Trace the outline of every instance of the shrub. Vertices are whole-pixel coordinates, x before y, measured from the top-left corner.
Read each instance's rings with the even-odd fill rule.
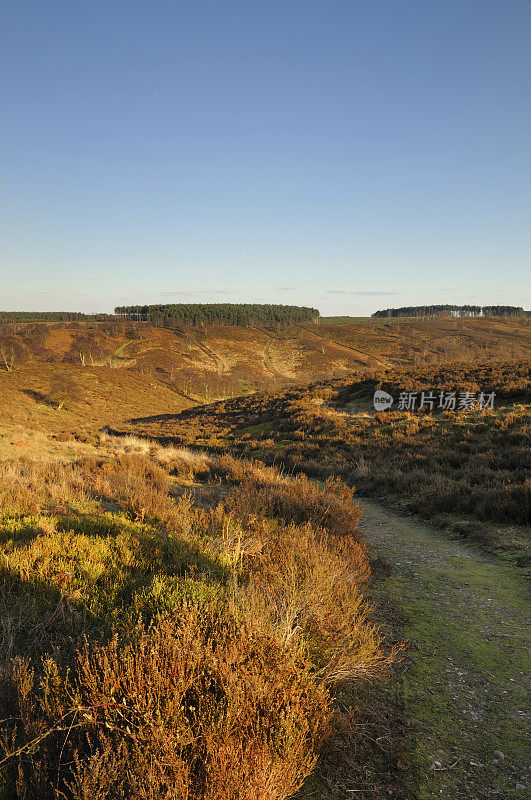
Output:
[[[275,468],[226,456],[211,458],[170,449],[162,456],[153,444],[149,457],[139,452],[110,452],[105,459],[88,458],[71,465],[37,465],[15,461],[0,470],[0,496],[10,499],[10,508],[0,521],[3,595],[0,610],[0,694],[6,791],[26,800],[87,800],[95,798],[154,798],[192,800],[279,800],[293,794],[314,766],[328,729],[331,684],[379,675],[388,663],[360,587],[369,574],[366,552],[358,540],[359,509],[353,502],[353,490],[331,478],[322,490],[305,478],[284,478]],[[223,499],[216,507],[195,507],[188,493],[176,500],[175,472],[205,473],[215,480],[214,495]],[[19,664],[12,673],[9,661]]]
[[[238,509],[238,513],[257,514],[263,516],[276,516],[299,523],[311,522],[326,529],[336,535],[349,535],[357,539],[358,535],[358,523],[361,516],[359,505],[353,501],[354,487],[349,487],[333,476],[328,478],[322,491],[304,475],[291,479],[278,480],[278,473],[276,481],[265,484],[252,475],[243,479],[241,484],[232,493],[227,500],[227,508]]]
[[[381,640],[377,630],[368,621],[369,608],[362,599],[361,584],[369,575],[365,549],[350,537],[332,537],[308,523],[301,525],[266,525],[262,523],[262,546],[246,559],[248,582],[242,603],[248,615],[273,632],[279,640],[299,650],[312,661],[321,680],[331,684],[366,676],[377,676],[389,663],[380,648]]]
[[[162,800],[279,800],[292,794],[312,769],[329,717],[327,692],[312,678],[308,665],[275,642],[255,634],[250,626],[190,606],[174,617],[158,617],[147,630],[138,627],[127,642],[115,638],[108,644],[81,650],[70,673],[50,659],[45,662],[43,679],[38,686],[28,665],[20,662],[13,678],[18,694],[17,724],[11,735],[11,747],[18,750],[18,770],[11,768],[19,796],[80,800],[135,797]],[[32,753],[36,740],[39,744],[37,753]]]

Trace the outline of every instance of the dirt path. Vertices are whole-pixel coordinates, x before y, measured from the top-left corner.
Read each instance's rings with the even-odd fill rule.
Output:
[[[381,589],[401,611],[406,620],[404,633],[413,644],[410,654],[414,663],[403,670],[398,688],[409,725],[405,751],[411,753],[419,779],[412,798],[458,800],[462,798],[501,800],[528,797],[529,783],[526,774],[526,731],[529,720],[525,680],[529,674],[529,606],[525,586],[515,569],[499,563],[472,547],[412,518],[399,516],[369,501],[362,501],[364,514],[361,526],[372,557],[381,556],[391,565],[391,572]]]

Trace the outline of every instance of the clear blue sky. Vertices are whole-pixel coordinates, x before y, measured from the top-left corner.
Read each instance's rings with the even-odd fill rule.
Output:
[[[6,0],[3,7],[0,49],[1,102],[0,153],[1,309],[108,311],[130,302],[278,302],[314,305],[325,313],[366,314],[383,307],[430,302],[531,304],[529,288],[531,229],[531,3],[527,0],[241,0],[154,0],[139,3],[135,0]]]

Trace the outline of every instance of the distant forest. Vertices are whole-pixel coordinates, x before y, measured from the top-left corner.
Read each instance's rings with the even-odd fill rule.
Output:
[[[314,323],[319,321],[319,311],[313,308],[296,306],[265,304],[238,304],[220,303],[218,304],[181,304],[130,306],[116,307],[115,314],[129,319],[146,321],[165,327],[174,327],[178,325],[192,326],[218,324],[241,326],[257,325],[262,326],[297,323]]]
[[[55,312],[19,311],[0,311],[0,323],[29,322],[44,322],[49,321],[53,322],[74,321],[104,321],[110,319],[113,315],[103,313],[95,314],[87,314],[80,312],[54,311]]]
[[[488,306],[466,305],[427,305],[425,306],[392,308],[374,312],[371,317],[418,317],[441,316],[515,316],[524,315],[523,307],[505,306],[498,305]]]

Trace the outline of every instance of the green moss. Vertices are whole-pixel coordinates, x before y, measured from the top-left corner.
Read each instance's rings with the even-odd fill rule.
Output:
[[[279,421],[268,421],[270,422],[265,422],[247,426],[236,429],[233,432],[235,436],[241,436],[249,433],[252,437],[266,432],[270,432],[274,428],[278,427]]]

